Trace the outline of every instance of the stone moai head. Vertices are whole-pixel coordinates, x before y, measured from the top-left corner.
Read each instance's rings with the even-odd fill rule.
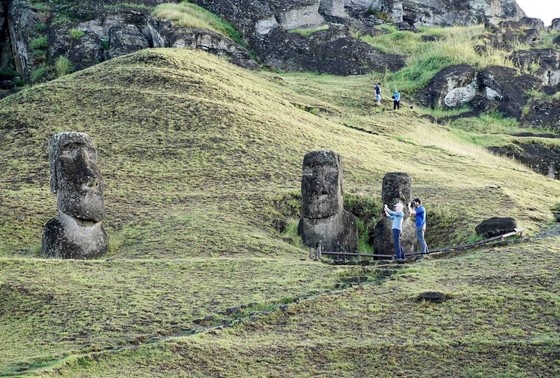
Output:
[[[98,222],[105,218],[105,211],[103,193],[103,184],[101,174],[97,162],[97,155],[96,150],[88,134],[77,132],[61,132],[52,137],[49,144],[49,158],[51,174],[51,191],[57,195],[58,210],[77,219]]]
[[[343,210],[343,179],[341,159],[337,153],[326,150],[308,152],[304,157],[302,171],[301,189],[303,202],[302,209],[302,217],[310,219],[318,219],[327,218],[334,215]]]
[[[382,182],[382,202],[388,205],[391,210],[395,210],[395,204],[401,202],[404,206],[403,211],[406,219],[403,221],[402,228],[401,244],[404,248],[406,255],[414,251],[416,243],[415,225],[410,219],[407,204],[411,199],[411,178],[407,173],[397,172],[390,172],[385,175]],[[369,236],[369,242],[373,245],[376,254],[384,254],[390,256],[394,254],[392,235],[392,223],[387,217],[382,217],[380,221],[376,224],[372,232]]]
[[[388,205],[391,210],[394,210],[394,206],[398,201],[405,205],[403,211],[407,211],[406,204],[410,202],[411,198],[411,178],[407,173],[399,172],[390,172],[385,175],[382,182],[382,202]]]

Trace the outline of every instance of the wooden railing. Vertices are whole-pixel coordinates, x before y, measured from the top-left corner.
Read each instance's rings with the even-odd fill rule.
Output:
[[[394,255],[380,254],[354,253],[338,252],[324,251],[320,242],[316,249],[310,248],[309,258],[316,260],[320,260],[322,256],[337,256],[341,258],[359,257],[376,258],[379,260],[384,260],[389,261],[394,260]],[[524,228],[515,228],[514,231],[470,244],[458,246],[446,247],[429,251],[427,254],[442,253],[446,253],[454,251],[461,251],[476,248],[480,246],[494,242],[500,241],[506,238],[517,235],[521,237],[523,236]],[[413,253],[411,254],[407,254],[406,257],[421,256],[421,253]]]

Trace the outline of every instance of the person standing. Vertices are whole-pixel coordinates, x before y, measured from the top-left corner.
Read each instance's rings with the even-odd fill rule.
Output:
[[[396,109],[400,109],[400,102],[401,96],[399,91],[395,88],[395,89],[392,96],[394,104],[394,110]]]
[[[415,198],[409,205],[409,210],[411,215],[415,215],[415,219],[416,231],[417,238],[421,252],[422,257],[428,253],[429,251],[427,244],[425,241],[426,217],[425,207],[423,206],[420,198]]]
[[[404,207],[402,203],[398,202],[395,206],[395,211],[390,210],[386,203],[384,206],[384,211],[386,216],[393,221],[392,226],[393,237],[395,252],[397,261],[404,261],[405,256],[404,250],[400,243],[401,235],[402,231],[402,225],[404,217],[403,209]]]
[[[377,106],[381,105],[381,83],[377,83],[377,84],[374,89],[375,89],[375,98],[376,104]]]

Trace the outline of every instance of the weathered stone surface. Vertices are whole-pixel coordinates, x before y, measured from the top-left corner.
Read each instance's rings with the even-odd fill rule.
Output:
[[[320,243],[325,251],[335,251],[356,252],[358,236],[356,217],[343,209],[343,176],[341,159],[336,152],[325,150],[311,152],[306,154],[303,161],[301,186],[302,198],[302,217],[299,224],[298,230],[302,238],[304,245],[314,248]]]
[[[12,46],[12,51],[14,58],[14,65],[16,70],[24,81],[30,82],[32,73],[37,63],[31,50],[31,41],[39,36],[37,30],[37,26],[40,22],[38,16],[29,6],[27,0],[11,0],[8,4],[8,10],[7,15],[9,23],[9,35]]]
[[[550,29],[554,31],[560,31],[560,18],[554,18],[551,23]]]
[[[531,50],[523,50],[513,52],[510,57],[512,62],[518,67],[523,70],[529,70],[534,71],[533,67],[539,67],[533,75],[539,77],[544,85],[555,85],[560,84],[560,51],[556,49],[533,49]]]
[[[200,49],[219,56],[229,57],[231,62],[242,67],[255,70],[259,68],[258,63],[254,61],[249,51],[232,40],[212,31],[203,29],[183,28],[174,27],[170,22],[160,22],[158,25],[162,38],[166,41],[166,46],[174,48],[187,48]]]
[[[548,128],[560,130],[560,101],[556,100],[550,100],[546,101],[542,100],[535,100],[530,103],[529,109],[530,109],[529,113],[522,118],[522,124],[527,127],[540,128]]]
[[[379,52],[366,43],[352,37],[350,31],[345,27],[331,25],[328,30],[318,31],[306,37],[293,33],[289,33],[281,27],[277,27],[270,31],[264,39],[254,45],[257,54],[263,57],[265,63],[285,70],[304,71],[314,71],[341,75],[362,74],[373,71],[396,71],[404,66],[404,59],[398,55],[386,54]]]
[[[371,9],[375,11],[387,13],[397,22],[404,21],[415,26],[448,26],[480,24],[489,21],[497,22],[501,20],[518,20],[526,15],[517,4],[515,0],[482,0],[460,1],[425,0],[406,0],[402,1],[392,0],[374,0],[370,2],[364,2],[357,0],[355,7],[359,6]],[[350,0],[350,4],[354,3]]]
[[[502,147],[493,147],[489,149],[496,154],[513,158],[523,164],[528,166],[536,172],[551,178],[560,179],[560,149],[556,146],[548,146],[536,143],[528,143],[514,142],[514,145]],[[559,122],[560,111],[556,111],[556,122]]]
[[[42,255],[46,257],[71,258],[91,258],[99,256],[107,251],[107,236],[100,223],[106,216],[104,204],[103,193],[104,186],[98,165],[96,151],[91,140],[87,134],[75,132],[65,132],[54,135],[51,139],[49,145],[49,158],[51,173],[51,191],[57,194],[58,215],[46,224],[43,234]]]
[[[465,64],[456,66],[449,67],[442,70],[435,76],[431,79],[426,88],[423,89],[420,94],[420,100],[423,105],[433,108],[438,107],[460,107],[466,104],[472,100],[476,94],[478,89],[476,82],[476,71],[470,66]]]
[[[108,33],[109,41],[109,50],[107,54],[109,59],[124,55],[143,49],[150,47],[147,39],[142,32],[136,25],[127,24],[125,25],[114,26],[110,28]]]
[[[516,69],[494,66],[476,72],[472,67],[465,65],[460,65],[447,68],[441,71],[431,80],[426,88],[421,92],[420,100],[425,106],[434,107],[441,106],[447,108],[454,108],[469,105],[473,110],[472,116],[479,114],[484,111],[498,111],[507,117],[511,117],[519,119],[522,117],[522,110],[526,103],[525,93],[530,90],[540,88],[540,79],[530,75],[519,75]]]
[[[539,40],[542,33],[545,29],[543,21],[535,18],[524,17],[517,21],[505,21],[501,22],[496,25],[487,22],[485,25],[487,32],[484,38],[485,44],[494,48],[509,51],[514,50],[520,44],[526,44],[533,45]]]
[[[515,219],[510,217],[493,217],[483,221],[478,225],[475,228],[476,233],[486,238],[490,238],[496,236],[502,235],[514,231],[517,226],[517,223]]]
[[[411,201],[411,178],[407,173],[399,172],[390,172],[384,176],[382,184],[382,202],[388,205],[391,210],[397,202],[401,202],[404,206],[404,218],[402,228],[401,244],[406,254],[414,253],[417,243],[415,225],[411,219],[406,204]],[[390,256],[394,256],[394,248],[392,232],[392,221],[384,216],[375,226],[372,234],[369,235],[370,242],[374,247],[375,254],[380,254]]]

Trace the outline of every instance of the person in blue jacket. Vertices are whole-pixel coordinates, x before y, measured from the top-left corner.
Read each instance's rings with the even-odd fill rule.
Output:
[[[404,217],[403,209],[404,207],[402,203],[398,202],[395,206],[395,211],[390,210],[386,203],[384,206],[384,211],[386,216],[392,220],[392,228],[394,245],[396,257],[397,261],[403,261],[405,257],[404,250],[400,243],[400,240],[402,232],[402,225]]]
[[[415,215],[416,234],[422,256],[426,255],[429,251],[428,247],[425,241],[426,217],[426,212],[420,198],[415,198],[409,205],[409,210],[411,215]]]
[[[396,109],[400,109],[400,102],[401,96],[399,91],[395,88],[395,89],[392,96],[394,104],[394,110]]]

